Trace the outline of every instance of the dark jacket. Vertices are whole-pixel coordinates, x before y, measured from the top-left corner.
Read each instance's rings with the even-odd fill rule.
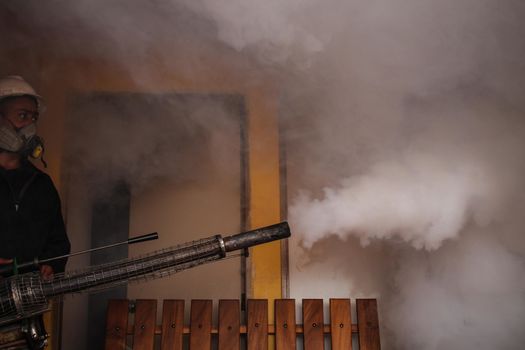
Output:
[[[31,261],[36,257],[41,259],[68,254],[70,250],[70,243],[66,234],[64,222],[62,217],[60,200],[56,189],[49,176],[36,168],[29,162],[24,162],[20,168],[13,170],[6,170],[0,167],[0,258],[16,258],[18,263]],[[52,266],[55,273],[64,271],[66,260],[62,260],[46,263]]]

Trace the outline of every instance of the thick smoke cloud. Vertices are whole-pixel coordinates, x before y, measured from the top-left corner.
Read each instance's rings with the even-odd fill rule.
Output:
[[[525,102],[525,56],[524,25],[525,3],[515,0],[444,0],[346,1],[334,0],[250,1],[175,0],[171,1],[88,1],[9,4],[8,11],[24,13],[24,20],[36,27],[40,42],[54,41],[54,57],[84,56],[116,61],[132,75],[135,85],[146,90],[152,88],[152,78],[176,66],[193,74],[196,67],[185,60],[186,54],[166,55],[180,47],[201,46],[228,48],[247,59],[238,70],[270,72],[281,88],[280,113],[285,127],[290,195],[290,220],[293,228],[292,255],[300,251],[308,265],[296,262],[300,269],[325,262],[325,271],[342,271],[339,267],[350,259],[353,266],[366,265],[368,255],[383,255],[381,278],[374,288],[368,280],[366,290],[378,291],[385,346],[396,349],[520,349],[525,342],[521,329],[525,323],[525,310],[523,214],[525,202],[522,180],[525,176]],[[356,237],[368,247],[352,247],[353,256],[322,257],[317,252],[335,239],[350,242]],[[351,292],[359,295],[366,275],[361,271],[344,270],[338,277],[352,280]],[[109,159],[127,169],[134,159],[128,154],[86,158],[93,166]],[[35,31],[1,38],[21,46],[34,39]],[[114,151],[123,143],[111,137],[123,129],[117,124],[106,133]],[[152,178],[131,169],[129,176],[141,184]],[[142,158],[159,145],[143,140],[148,147],[140,147]],[[156,51],[152,42],[165,44],[165,52]],[[139,123],[123,127],[142,131]],[[371,273],[380,273],[377,260]],[[152,136],[156,130],[144,128]]]
[[[167,178],[174,182],[186,184],[205,179],[216,170],[220,169],[222,174],[236,172],[232,163],[237,161],[239,152],[238,139],[231,136],[231,130],[238,130],[237,100],[231,96],[210,96],[166,94],[121,94],[102,94],[80,98],[74,105],[76,112],[71,118],[68,126],[69,134],[67,160],[71,178],[93,189],[91,193],[94,198],[110,193],[115,186],[124,183],[136,194]]]
[[[523,343],[522,329],[525,306],[523,295],[525,285],[522,277],[524,267],[523,258],[515,254],[509,254],[509,250],[500,240],[494,239],[494,228],[464,232],[461,240],[446,244],[443,248],[434,253],[430,254],[419,251],[403,251],[398,258],[399,267],[390,286],[399,292],[386,296],[384,315],[388,329],[394,335],[392,347],[404,349],[414,348],[431,349],[447,348],[454,349],[471,349],[475,348],[488,349],[519,349]]]
[[[316,240],[330,234],[337,234],[343,238],[349,234],[359,236],[364,244],[373,238],[400,237],[417,248],[437,249],[445,239],[457,238],[466,225],[475,225],[481,227],[501,218],[503,212],[512,206],[515,194],[520,192],[521,184],[520,176],[525,166],[516,152],[524,146],[522,135],[524,123],[511,109],[501,110],[496,101],[483,97],[463,97],[464,103],[458,104],[455,98],[439,101],[446,106],[426,106],[424,110],[416,108],[418,120],[409,115],[404,122],[410,129],[399,134],[408,142],[398,148],[385,150],[386,159],[377,159],[333,187],[325,187],[320,198],[313,198],[305,192],[298,196],[292,204],[290,215],[298,231],[306,234],[304,243],[310,245]],[[501,169],[506,169],[505,174],[501,174]]]
[[[463,228],[472,212],[472,204],[486,197],[484,180],[478,169],[461,168],[450,172],[442,171],[452,164],[446,163],[428,164],[433,162],[430,155],[416,155],[396,162],[376,164],[366,175],[344,180],[338,189],[326,188],[323,199],[317,200],[305,195],[299,197],[292,205],[290,215],[297,231],[306,233],[305,244],[309,245],[329,234],[335,233],[343,237],[347,234],[353,233],[362,238],[362,244],[368,244],[371,238],[390,238],[397,235],[417,248],[438,249],[443,240],[456,237]]]
[[[524,198],[521,183],[525,168],[522,153],[525,145],[522,96],[524,89],[522,58],[525,50],[521,37],[525,29],[518,18],[525,10],[519,2],[445,1],[352,2],[347,4],[331,1],[322,3],[312,2],[298,6],[276,2],[251,7],[201,2],[206,11],[218,24],[220,38],[244,53],[259,52],[261,61],[267,64],[278,63],[284,71],[283,113],[289,117],[288,140],[290,173],[303,175],[292,194],[290,218],[295,233],[301,235],[293,249],[315,248],[335,234],[345,241],[355,234],[364,244],[386,238],[385,278],[380,295],[387,346],[400,349],[475,348],[519,349],[524,340],[518,331],[525,318],[523,299],[524,244],[521,232]],[[326,270],[340,271],[345,258],[323,265]],[[321,258],[316,255],[306,259],[310,265],[299,265],[299,269],[306,269]],[[359,293],[359,282],[351,272],[352,291]],[[236,15],[237,8],[243,8],[242,16]],[[486,306],[497,299],[497,306]],[[271,20],[264,15],[272,11]],[[425,248],[429,253],[413,249]]]

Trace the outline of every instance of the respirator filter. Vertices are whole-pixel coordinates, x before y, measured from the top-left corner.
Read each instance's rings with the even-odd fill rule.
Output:
[[[41,157],[44,151],[44,144],[42,138],[36,135],[37,130],[35,124],[31,124],[23,128],[16,130],[11,123],[3,118],[0,118],[0,149],[11,152],[20,154],[25,157],[29,156],[36,159]]]

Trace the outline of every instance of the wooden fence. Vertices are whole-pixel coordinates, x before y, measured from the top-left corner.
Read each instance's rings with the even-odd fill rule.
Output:
[[[380,350],[377,304],[376,299],[356,299],[357,324],[351,324],[351,306],[350,299],[330,299],[329,310],[329,324],[324,324],[323,299],[302,299],[302,324],[296,324],[296,307],[294,299],[275,299],[275,324],[268,324],[268,299],[251,299],[247,301],[246,323],[241,325],[240,300],[220,300],[218,310],[218,328],[212,327],[212,300],[191,300],[190,325],[184,325],[184,300],[163,300],[162,325],[156,325],[157,300],[138,300],[133,303],[125,300],[109,300],[107,316],[105,349],[110,350],[132,349],[137,350],[153,350],[155,345],[156,334],[162,350],[179,350],[183,348],[183,343],[185,336],[191,350],[211,350],[212,338],[216,338],[217,350],[239,350],[243,342],[247,350],[268,350],[268,341],[275,341],[275,350],[296,350],[297,338],[302,337],[304,350],[324,350],[325,338],[328,338],[332,350],[352,349],[352,334],[356,334],[360,350]],[[130,309],[134,315],[134,324],[128,324]],[[246,341],[240,341],[244,336]]]

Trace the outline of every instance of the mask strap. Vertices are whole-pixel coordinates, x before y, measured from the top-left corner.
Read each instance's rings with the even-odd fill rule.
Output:
[[[43,158],[42,156],[40,159],[45,168],[47,169],[47,163]]]
[[[43,148],[41,156],[40,157],[39,156],[40,160],[46,169],[47,169],[47,163],[44,159],[45,148]]]

